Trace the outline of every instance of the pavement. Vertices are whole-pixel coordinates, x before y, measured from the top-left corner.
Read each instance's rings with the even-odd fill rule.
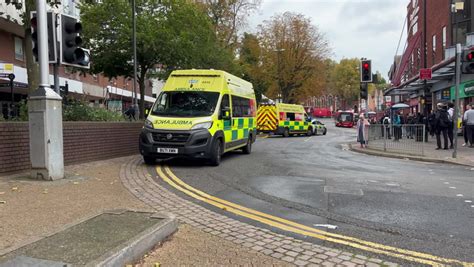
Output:
[[[403,149],[396,151],[383,151],[382,147],[378,146],[371,146],[369,141],[369,146],[366,148],[361,148],[359,143],[353,142],[349,145],[351,150],[361,153],[372,155],[396,158],[408,159],[428,162],[441,163],[448,163],[461,165],[474,167],[474,148],[467,146],[461,146],[464,142],[463,137],[458,137],[458,142],[457,157],[453,159],[453,149],[443,150],[436,150],[436,139],[430,136],[428,142],[422,143],[416,142],[416,149],[421,150],[420,146],[423,145],[424,155],[413,155],[413,149],[404,151]]]
[[[122,183],[120,172],[121,167],[138,158],[134,156],[74,165],[66,167],[67,179],[55,181],[39,181],[31,180],[24,174],[6,175],[0,176],[0,259],[1,256],[65,229],[88,218],[104,211],[122,209],[150,212],[154,212],[158,210],[135,198]],[[158,258],[148,257],[151,261],[144,261],[138,265],[143,266],[154,266],[158,262],[163,262],[162,266],[174,266],[179,262],[185,262],[189,265],[216,265],[223,258],[215,252],[227,251],[226,260],[231,261],[237,265],[249,265],[253,262],[268,266],[284,266],[289,264],[245,248],[240,245],[214,236],[188,224],[182,224],[179,231],[168,241],[164,244],[164,248],[181,248],[184,242],[188,247],[194,247],[194,250],[188,250],[176,249],[173,254],[165,255]],[[179,261],[186,258],[188,261]],[[192,264],[193,259],[196,264]]]

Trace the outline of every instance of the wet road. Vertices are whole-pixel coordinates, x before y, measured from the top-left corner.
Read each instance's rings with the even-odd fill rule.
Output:
[[[426,163],[364,155],[347,150],[344,144],[355,139],[355,130],[335,128],[331,120],[327,120],[328,134],[323,136],[281,138],[281,137],[258,138],[251,155],[245,155],[238,152],[227,154],[219,167],[202,166],[199,162],[192,163],[176,160],[168,163],[175,174],[190,185],[214,196],[254,209],[297,222],[312,227],[316,224],[325,224],[336,225],[337,229],[328,231],[388,245],[471,262],[474,261],[474,204],[467,201],[474,201],[474,171],[469,168],[451,165]],[[323,241],[311,240],[317,244]],[[327,247],[333,244],[324,243]]]

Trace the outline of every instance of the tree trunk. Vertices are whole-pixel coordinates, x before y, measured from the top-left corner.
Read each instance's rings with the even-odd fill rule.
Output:
[[[30,94],[38,88],[39,84],[39,65],[35,62],[32,50],[33,50],[31,34],[30,21],[29,17],[30,11],[36,11],[35,0],[26,0],[25,3],[25,10],[26,8],[24,21],[25,37],[25,50],[26,62],[28,85],[28,94]]]

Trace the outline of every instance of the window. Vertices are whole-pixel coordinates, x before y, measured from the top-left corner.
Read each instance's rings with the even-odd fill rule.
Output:
[[[445,25],[442,29],[442,45],[443,49],[446,48],[447,40],[447,30]]]
[[[230,103],[229,96],[228,94],[224,95],[223,96],[221,102],[220,111],[219,111],[221,116],[225,115],[223,113],[222,115],[222,110],[226,108],[229,108],[230,107]]]
[[[163,92],[159,97],[152,109],[152,114],[157,116],[186,117],[192,117],[209,116],[213,114],[216,107],[219,96],[219,93],[214,92],[184,91],[173,91],[171,92]]]
[[[252,117],[254,112],[252,106],[251,101],[253,100],[236,96],[232,96],[232,113],[233,117]]]
[[[436,35],[433,35],[432,38],[432,49],[434,53],[436,50]]]
[[[22,61],[24,60],[24,54],[23,43],[23,39],[18,37],[14,37],[15,49],[15,59]]]
[[[417,33],[418,29],[418,27],[417,22],[413,24],[412,31],[412,35],[415,35]]]

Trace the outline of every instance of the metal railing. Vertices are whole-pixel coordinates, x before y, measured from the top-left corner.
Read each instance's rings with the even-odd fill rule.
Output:
[[[424,156],[425,153],[424,148],[424,142],[427,142],[427,134],[425,125],[421,124],[408,124],[396,126],[394,125],[373,124],[368,126],[368,142],[367,146],[372,149],[380,150],[386,152],[393,152],[420,156]]]

